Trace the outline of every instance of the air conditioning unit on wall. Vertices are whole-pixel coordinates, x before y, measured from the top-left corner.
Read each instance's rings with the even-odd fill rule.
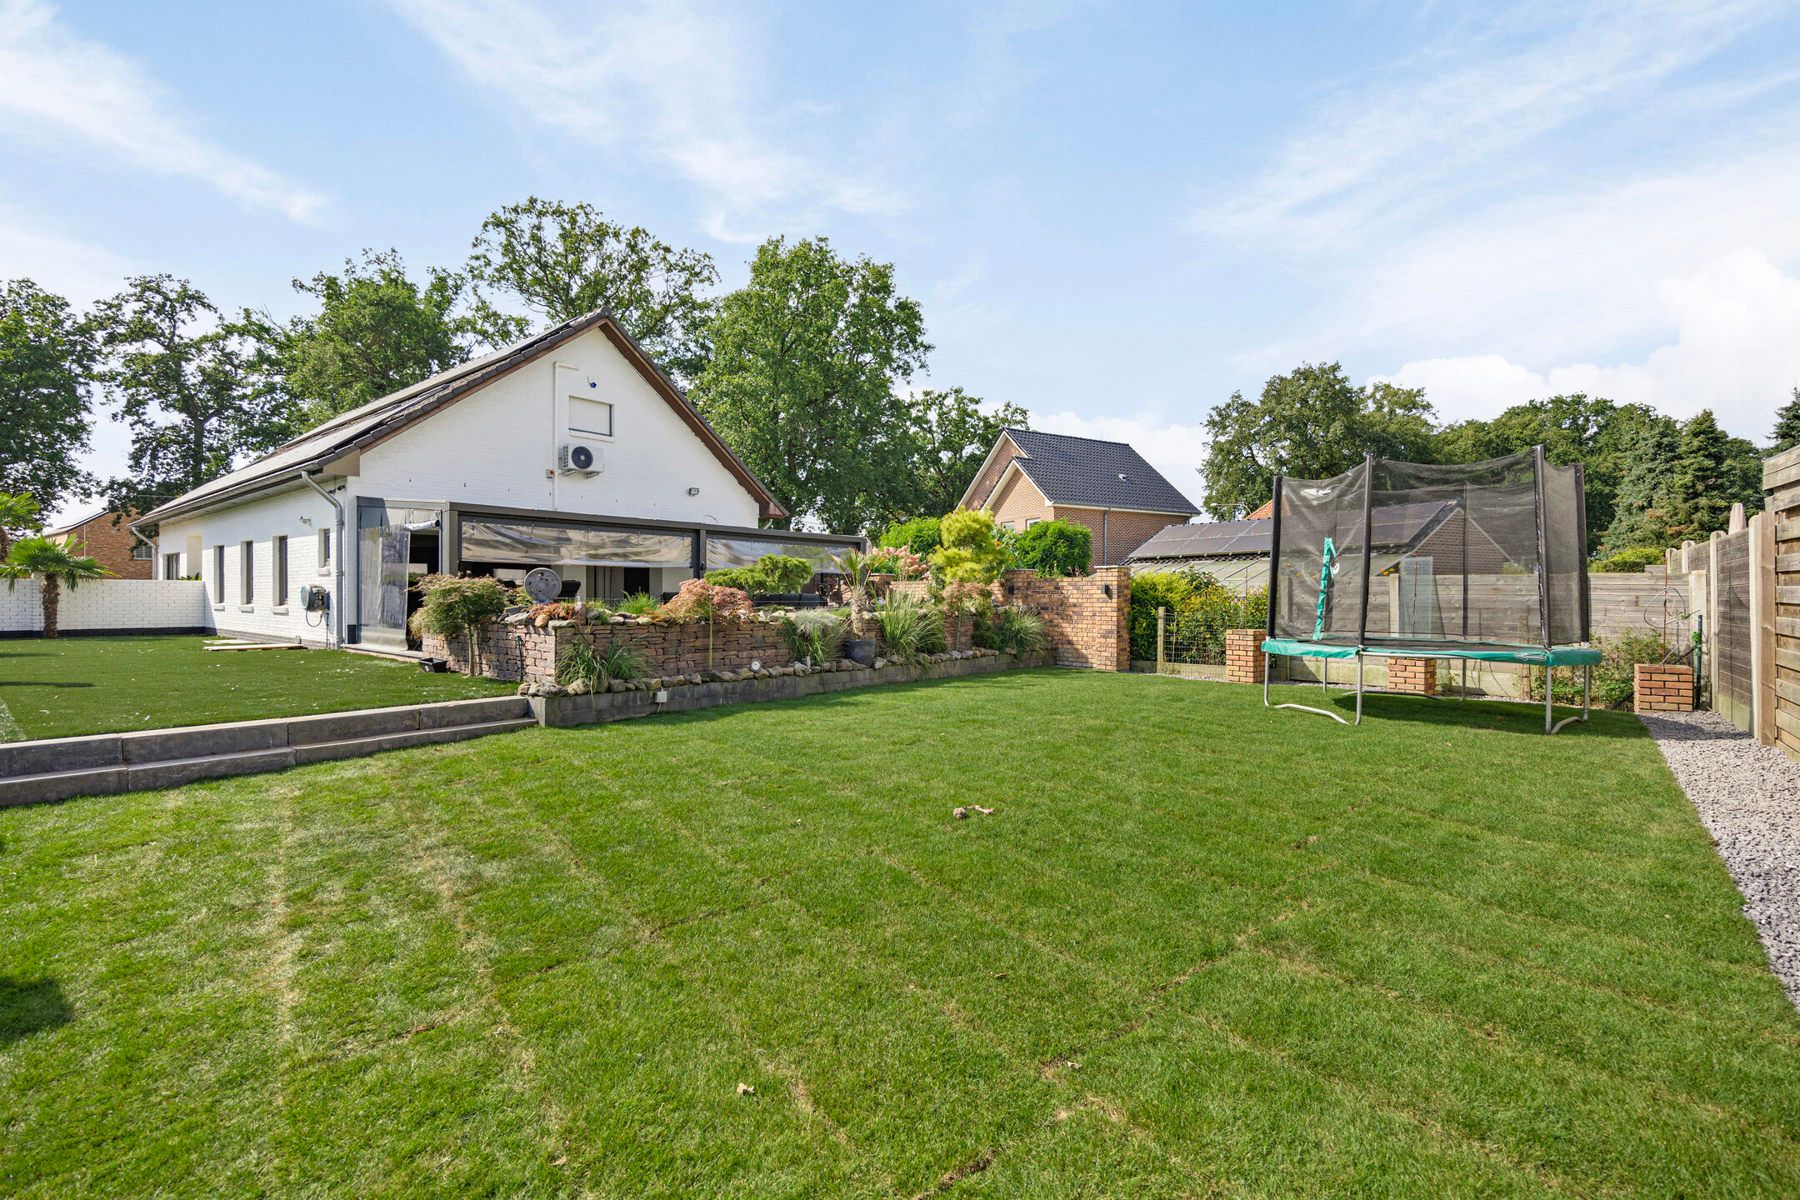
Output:
[[[562,444],[558,453],[558,468],[565,474],[591,476],[599,474],[603,469],[602,451],[600,447],[578,442]]]

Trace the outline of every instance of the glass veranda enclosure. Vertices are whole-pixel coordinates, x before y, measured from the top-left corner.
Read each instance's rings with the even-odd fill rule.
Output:
[[[1513,663],[1544,668],[1546,732],[1586,717],[1592,666],[1601,655],[1590,647],[1583,467],[1548,464],[1540,445],[1527,452],[1474,464],[1417,464],[1366,457],[1362,464],[1328,480],[1275,478],[1268,615],[1264,650],[1270,655],[1318,659],[1327,693],[1331,660],[1353,659],[1356,673],[1355,720],[1361,718],[1365,657],[1447,659],[1469,661]],[[1554,723],[1549,671],[1564,664],[1583,667],[1582,715]],[[1292,703],[1276,705],[1344,719],[1335,712]]]

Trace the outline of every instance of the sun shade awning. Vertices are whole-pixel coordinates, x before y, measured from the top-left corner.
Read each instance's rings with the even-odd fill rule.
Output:
[[[553,564],[592,566],[691,568],[694,540],[690,535],[644,530],[632,530],[484,519],[464,519],[461,524],[461,559],[472,562]]]

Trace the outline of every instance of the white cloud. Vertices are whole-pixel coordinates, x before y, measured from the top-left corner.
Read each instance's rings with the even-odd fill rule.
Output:
[[[119,291],[126,277],[139,272],[138,265],[106,249],[39,225],[25,214],[0,202],[0,278],[27,278],[80,306]]]
[[[1042,413],[1031,413],[1030,428],[1046,432],[1128,443],[1196,505],[1200,504],[1204,491],[1203,481],[1196,473],[1204,463],[1208,442],[1200,425],[1170,422],[1163,414],[1153,412],[1095,417],[1069,411]]]
[[[1245,376],[1287,369],[1298,361],[1340,358],[1366,366],[1401,363],[1388,377],[1425,388],[1442,416],[1489,416],[1509,404],[1561,391],[1587,390],[1685,415],[1710,406],[1733,433],[1766,438],[1770,412],[1796,382],[1800,319],[1793,298],[1800,261],[1800,225],[1791,214],[1800,183],[1792,66],[1721,81],[1697,68],[1780,10],[1760,0],[1714,5],[1644,0],[1625,6],[1507,9],[1481,32],[1465,30],[1405,60],[1377,67],[1357,89],[1340,89],[1251,183],[1199,215],[1195,228],[1292,261],[1305,274],[1315,302],[1293,312],[1292,331],[1235,359]],[[1551,174],[1558,162],[1600,154],[1619,160],[1609,173]],[[1653,163],[1633,162],[1614,136],[1633,129],[1657,148]]]
[[[1336,250],[1365,241],[1377,229],[1404,229],[1443,202],[1511,178],[1468,169],[1606,107],[1635,101],[1780,10],[1771,0],[1697,4],[1684,0],[1641,0],[1634,4],[1508,10],[1484,30],[1463,29],[1407,59],[1380,67],[1365,86],[1340,89],[1256,180],[1204,207],[1193,220],[1200,231],[1266,241],[1292,251]]]
[[[1406,386],[1423,386],[1442,412],[1457,416],[1490,416],[1509,405],[1548,395],[1584,392],[1624,402],[1642,402],[1680,418],[1710,407],[1726,428],[1759,443],[1769,435],[1775,409],[1800,382],[1800,279],[1781,270],[1756,251],[1740,251],[1715,261],[1686,276],[1666,281],[1656,290],[1677,337],[1638,361],[1603,365],[1578,361],[1536,371],[1495,354],[1406,362],[1390,378]]]
[[[164,91],[133,62],[100,43],[80,37],[58,24],[54,9],[35,0],[0,0],[0,109],[11,132],[57,141],[77,139],[143,169],[198,178],[227,196],[253,207],[273,209],[298,222],[316,221],[324,202],[321,196],[293,184],[259,164],[209,142],[170,109]]]
[[[853,174],[839,173],[772,142],[765,128],[780,123],[778,114],[753,122],[745,115],[757,106],[750,57],[755,40],[733,22],[733,13],[688,3],[612,5],[601,11],[575,5],[552,11],[533,0],[391,0],[394,7],[476,83],[495,93],[516,111],[604,148],[642,155],[674,170],[709,196],[711,210],[705,219],[709,234],[726,241],[754,241],[765,233],[752,225],[772,206],[865,214],[897,211],[902,201],[887,188]]]

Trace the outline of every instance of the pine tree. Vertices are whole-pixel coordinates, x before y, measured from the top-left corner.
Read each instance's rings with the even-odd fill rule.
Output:
[[[1774,442],[1773,451],[1778,453],[1800,444],[1800,386],[1793,389],[1793,399],[1778,411],[1774,434]]]
[[[1705,409],[1683,425],[1671,480],[1671,533],[1678,539],[1704,540],[1712,531],[1726,528],[1732,503],[1739,489],[1732,468],[1729,440],[1709,409]]]
[[[1678,427],[1671,419],[1656,417],[1646,422],[1626,451],[1615,498],[1614,518],[1604,537],[1604,551],[1609,554],[1638,547],[1666,547],[1674,541],[1671,531],[1671,474],[1680,446]]]

